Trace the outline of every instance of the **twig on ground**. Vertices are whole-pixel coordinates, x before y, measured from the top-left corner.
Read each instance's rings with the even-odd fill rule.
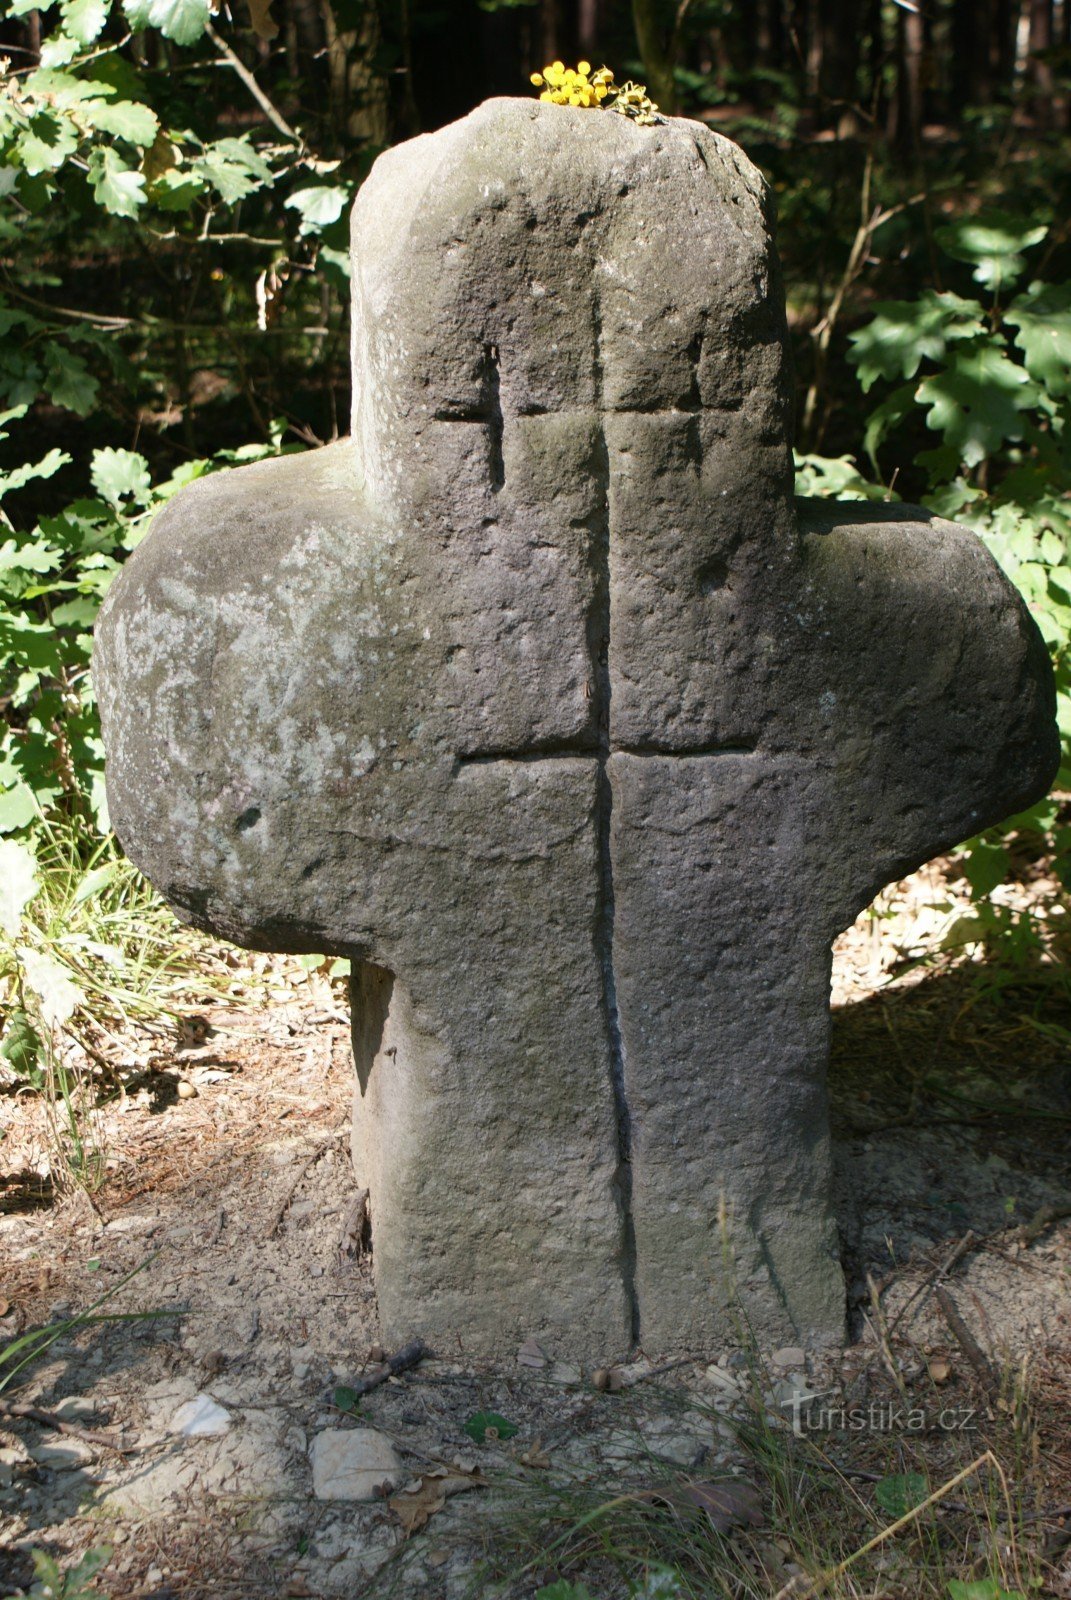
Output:
[[[40,1425],[54,1431],[74,1437],[84,1442],[110,1450],[123,1456],[133,1453],[117,1445],[112,1438],[96,1430],[85,1429],[67,1421],[56,1413],[27,1403],[0,1400],[0,1416],[12,1419],[19,1418],[36,1422]]]
[[[343,1268],[346,1258],[360,1257],[365,1251],[365,1234],[369,1219],[369,1188],[362,1188],[356,1194],[345,1211],[337,1246],[337,1258],[339,1270]]]
[[[1071,1217],[1071,1205],[1060,1206],[1049,1203],[1042,1205],[1032,1218],[1017,1229],[1017,1241],[1024,1246],[1031,1244],[1055,1222]]]
[[[414,1367],[432,1352],[419,1339],[411,1342],[389,1357],[372,1372],[348,1385],[355,1396],[362,1397],[370,1393],[383,1384],[390,1378]]]
[[[328,1149],[344,1140],[347,1136],[346,1131],[337,1131],[319,1142],[310,1154],[293,1179],[286,1187],[272,1214],[272,1218],[264,1236],[267,1241],[273,1239],[279,1228],[296,1191],[307,1174],[320,1158]]]
[[[942,1261],[915,1290],[898,1312],[889,1326],[890,1333],[894,1332],[908,1312],[921,1297],[924,1303],[935,1288],[970,1251],[984,1242],[977,1237],[972,1230],[968,1230]]]
[[[996,1378],[990,1363],[965,1323],[948,1291],[938,1284],[933,1291],[950,1330],[966,1356],[987,1387],[992,1387]]]

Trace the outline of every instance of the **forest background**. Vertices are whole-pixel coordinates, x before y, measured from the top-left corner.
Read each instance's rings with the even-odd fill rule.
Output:
[[[213,11],[206,0],[3,0],[0,26],[0,1068],[16,1086],[54,1084],[64,1031],[93,1050],[88,1022],[168,1004],[175,928],[109,836],[101,748],[89,666],[92,623],[103,594],[160,505],[187,481],[236,461],[318,445],[344,432],[347,409],[347,219],[351,199],[381,149],[461,116],[488,95],[533,93],[529,75],[551,61],[584,59],[645,83],[663,110],[701,119],[741,143],[775,187],[798,387],[798,472],[801,493],[915,500],[975,527],[1027,598],[1054,655],[1065,743],[1071,736],[1071,0],[507,0],[249,0]],[[954,929],[955,954],[1046,979],[1026,1008],[1032,1026],[1071,1042],[1061,952],[1069,842],[1067,761],[1053,798],[966,847],[951,870],[966,876],[974,908]],[[1027,900],[1003,891],[1030,879],[1046,886]],[[61,1073],[58,1103],[74,1110],[71,1084]]]

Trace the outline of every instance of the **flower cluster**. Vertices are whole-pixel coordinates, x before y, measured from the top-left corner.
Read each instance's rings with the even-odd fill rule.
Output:
[[[532,84],[543,89],[539,99],[557,104],[584,107],[598,107],[613,91],[613,72],[604,66],[593,73],[590,63],[580,60],[576,69],[566,68],[561,61],[555,61],[544,69],[531,75]]]
[[[612,70],[605,66],[593,71],[590,62],[580,61],[575,69],[568,68],[559,60],[531,75],[531,83],[542,90],[540,99],[554,104],[609,109],[630,117],[639,124],[651,125],[660,120],[657,105],[648,97],[645,86],[628,81],[623,85],[616,84]]]
[[[616,88],[616,94],[609,108],[631,118],[641,125],[652,125],[660,120],[657,104],[650,99],[645,86],[628,80],[624,85]]]

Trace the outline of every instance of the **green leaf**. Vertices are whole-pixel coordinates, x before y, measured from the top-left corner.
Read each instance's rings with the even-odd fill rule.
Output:
[[[62,1600],[64,1585],[63,1576],[56,1560],[43,1550],[36,1549],[31,1553],[37,1584],[33,1587],[42,1586],[42,1593],[56,1597],[56,1600]]]
[[[110,9],[110,0],[62,0],[61,11],[65,31],[82,46],[88,46],[99,36],[107,20]]]
[[[831,497],[845,499],[885,501],[888,492],[880,485],[865,480],[849,456],[830,458],[812,454],[808,455],[796,453],[794,457],[795,467],[795,494],[802,497]]]
[[[971,889],[973,899],[987,898],[997,886],[1005,881],[1011,863],[1004,847],[979,838],[973,842],[962,861],[963,870]]]
[[[1021,1590],[1005,1590],[998,1580],[989,1578],[971,1581],[949,1580],[947,1586],[950,1600],[1025,1600]]]
[[[0,834],[16,832],[27,826],[37,818],[39,809],[34,793],[17,775],[9,762],[0,761]]]
[[[871,413],[864,431],[864,450],[877,468],[876,451],[889,432],[910,413],[915,403],[916,393],[914,383],[908,383],[898,387]]]
[[[473,1415],[463,1426],[463,1431],[478,1443],[484,1443],[489,1430],[495,1430],[498,1440],[506,1440],[516,1435],[519,1431],[516,1425],[495,1412],[480,1412]]]
[[[98,147],[90,151],[88,179],[98,203],[108,212],[116,216],[135,217],[139,207],[145,203],[145,180],[142,174],[125,163],[112,147]]]
[[[57,170],[76,149],[78,144],[77,130],[69,117],[60,115],[51,110],[42,110],[33,115],[27,128],[19,137],[16,143],[17,155],[26,173],[31,176]]]
[[[1071,395],[1071,283],[1052,285],[1034,283],[1012,303],[1005,314],[1005,321],[1019,330],[1014,342],[1024,353],[1027,371],[1051,396]]]
[[[20,543],[15,539],[7,539],[0,547],[0,572],[11,571],[44,573],[54,571],[64,562],[64,553],[39,540],[30,540]]]
[[[62,33],[56,33],[42,43],[40,57],[42,67],[48,69],[59,68],[69,63],[79,51],[78,41]]]
[[[996,209],[973,217],[964,217],[934,231],[936,240],[949,255],[974,266],[973,276],[976,282],[996,292],[1004,285],[1015,281],[1027,265],[1021,252],[1040,242],[1048,233],[1048,224],[1039,225]]]
[[[984,491],[970,485],[961,477],[957,477],[935,489],[924,497],[922,503],[937,515],[951,519],[955,519],[968,507],[984,498]]]
[[[339,1410],[350,1415],[358,1413],[360,1402],[360,1395],[353,1389],[346,1386],[337,1386],[333,1394],[333,1404]]]
[[[56,341],[49,341],[45,349],[46,371],[44,382],[45,390],[53,404],[66,408],[81,416],[88,415],[95,403],[99,387],[97,379],[93,377],[83,359]]]
[[[343,250],[339,250],[323,245],[318,252],[316,262],[317,269],[324,272],[326,277],[340,292],[348,294],[348,286],[351,274],[351,265],[349,253]]]
[[[549,1585],[545,1586],[536,1591],[535,1600],[593,1600],[586,1586],[582,1584],[574,1584],[566,1580],[559,1580]]]
[[[33,622],[15,613],[0,611],[0,660],[5,653],[21,665],[41,674],[59,674],[62,665],[55,630],[48,624]]]
[[[42,99],[46,98],[55,106],[65,110],[70,110],[100,97],[105,87],[86,80],[73,73],[60,70],[40,68],[27,77],[24,87],[25,94]]]
[[[875,1497],[880,1507],[894,1519],[901,1517],[921,1504],[927,1497],[929,1491],[926,1479],[919,1473],[907,1473],[884,1477],[875,1486]]]
[[[157,174],[149,184],[149,196],[154,205],[165,211],[186,211],[205,187],[205,179],[200,175],[173,168]]]
[[[25,984],[36,994],[42,1018],[48,1027],[62,1027],[84,1001],[85,997],[80,987],[71,980],[68,967],[51,956],[29,946],[19,946],[16,951],[23,970]]]
[[[119,101],[112,103],[101,101],[92,103],[91,114],[93,123],[96,128],[142,148],[152,145],[159,129],[159,120],[155,113],[146,105],[131,101]]]
[[[124,0],[123,8],[131,27],[135,29],[156,28],[166,37],[181,45],[193,44],[202,37],[210,19],[209,0]]]
[[[35,858],[27,847],[14,840],[0,840],[0,928],[12,938],[17,935],[21,925],[23,912],[38,891],[38,883]]]
[[[113,1551],[111,1546],[103,1545],[88,1550],[77,1564],[65,1577],[71,1599],[74,1600],[74,1592],[72,1586],[80,1587],[92,1581],[111,1559]]]
[[[228,205],[242,199],[263,185],[273,183],[275,175],[267,162],[245,139],[225,138],[205,147],[204,151],[191,164],[191,172],[204,178]]]
[[[988,343],[956,351],[948,368],[922,381],[917,392],[918,401],[929,409],[926,426],[943,434],[945,443],[951,446],[965,465],[972,466],[993,455],[1007,439],[1022,439],[1024,428],[1021,413],[1036,404],[1037,390],[1025,370],[1010,360],[998,344]]]
[[[299,189],[289,196],[285,202],[287,208],[295,209],[302,218],[298,236],[305,236],[319,233],[338,219],[350,197],[348,188],[336,186],[317,185]]]
[[[51,618],[53,625],[58,628],[74,627],[90,629],[99,611],[99,600],[92,596],[85,596],[64,603],[51,609]]]
[[[979,335],[985,331],[983,308],[978,301],[927,289],[913,302],[881,302],[875,305],[873,318],[866,326],[849,336],[848,358],[857,368],[862,388],[867,393],[877,380],[895,381],[914,377],[924,359],[938,361],[944,356],[949,343]]]
[[[71,457],[65,452],[55,447],[36,463],[25,463],[13,469],[8,473],[0,473],[0,499],[9,493],[21,488],[31,481],[51,477],[62,466],[70,463]]]
[[[117,509],[124,497],[129,495],[139,504],[145,504],[150,494],[150,478],[148,464],[143,456],[136,452],[108,447],[93,451],[91,478],[94,486],[104,499]]]
[[[15,1007],[9,1012],[0,1046],[0,1058],[4,1059],[17,1076],[32,1081],[38,1077],[43,1051],[42,1042],[26,1012],[20,1007]]]

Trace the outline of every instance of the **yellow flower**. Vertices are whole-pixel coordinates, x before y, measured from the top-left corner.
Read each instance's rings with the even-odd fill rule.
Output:
[[[629,80],[619,86],[615,81],[612,69],[604,65],[593,72],[590,62],[581,60],[575,68],[566,68],[562,61],[556,60],[530,76],[531,84],[543,91],[539,97],[541,101],[565,106],[613,110],[645,126],[663,120],[658,114],[658,105],[649,98],[645,86]]]

